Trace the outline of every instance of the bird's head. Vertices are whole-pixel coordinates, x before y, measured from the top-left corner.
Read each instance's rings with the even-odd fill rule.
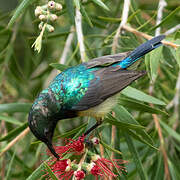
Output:
[[[55,117],[53,112],[51,111],[52,107],[52,102],[51,104],[49,98],[47,95],[45,96],[42,94],[40,94],[40,95],[36,100],[33,105],[29,113],[29,115],[28,120],[29,126],[32,132],[37,138],[45,143],[53,155],[58,159],[59,159],[59,156],[55,151],[52,144],[52,140],[55,128],[58,120]]]

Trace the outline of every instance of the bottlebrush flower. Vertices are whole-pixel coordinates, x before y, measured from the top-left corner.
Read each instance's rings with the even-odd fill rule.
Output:
[[[80,180],[84,179],[85,175],[84,171],[80,170],[76,171],[74,173],[76,180]]]
[[[113,159],[112,161],[105,158],[103,158],[98,155],[95,154],[91,157],[93,162],[100,168],[102,173],[106,176],[110,176],[115,177],[118,175],[114,174],[114,173],[110,168],[112,167],[113,169],[117,169],[124,172],[127,172],[124,166],[121,166],[121,164],[127,163],[127,161],[119,159]]]
[[[74,172],[74,171],[71,167],[71,163],[70,159],[66,159],[64,160],[60,160],[55,162],[52,160],[48,161],[48,164],[51,169],[55,175],[59,178],[59,180],[68,179],[69,179],[73,176]]]
[[[83,153],[85,149],[85,145],[84,142],[85,136],[82,136],[77,139],[79,140],[67,139],[66,141],[66,145],[64,146],[54,146],[54,148],[57,154],[61,157],[62,157],[64,153],[76,153],[74,154],[78,155]],[[51,155],[50,151],[48,149],[47,151],[48,155]]]

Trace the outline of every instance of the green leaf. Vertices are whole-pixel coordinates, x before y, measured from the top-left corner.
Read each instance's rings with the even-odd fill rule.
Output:
[[[28,6],[32,3],[38,0],[23,0],[14,13],[8,24],[8,28],[11,28],[20,15],[22,15]]]
[[[63,64],[56,63],[52,63],[48,65],[52,66],[54,68],[59,69],[57,70],[63,71],[71,67]]]
[[[109,8],[100,0],[92,0],[93,2],[104,9],[109,11]]]
[[[39,178],[45,174],[44,171],[44,163],[42,163],[30,176],[25,180],[34,180],[41,179]]]
[[[44,166],[47,170],[49,174],[49,175],[52,179],[53,180],[58,180],[58,179],[51,169],[50,168],[46,162],[44,162]]]
[[[128,87],[121,91],[121,95],[122,94],[133,99],[137,99],[136,100],[144,102],[149,103],[160,105],[167,105],[164,102],[156,98],[146,94],[143,92],[132,87],[128,86]]]
[[[22,125],[22,123],[16,119],[12,117],[0,115],[0,120],[2,120],[9,123],[18,125]]]
[[[154,146],[143,139],[144,137],[143,136],[141,137],[136,134],[136,133],[131,130],[127,129],[126,132],[137,140],[143,143],[144,144],[145,144],[154,149],[158,151],[160,150]]]
[[[75,20],[74,13],[75,15],[73,4],[73,0],[65,0],[66,7],[69,15],[70,16],[71,24],[74,24],[74,18]]]
[[[105,121],[111,124],[121,128],[138,129],[144,129],[146,128],[140,125],[138,125],[127,123],[121,122],[119,121],[109,113],[107,116],[108,117],[105,117],[104,121]]]
[[[0,138],[0,142],[3,141],[9,140],[10,139],[14,137],[20,133],[26,128],[27,128],[28,124],[27,122],[25,123],[19,127],[15,129],[14,129],[11,131],[6,135]]]
[[[119,151],[113,148],[105,143],[101,140],[100,142],[102,145],[103,146],[109,150],[115,153],[122,155],[123,154]]]
[[[149,30],[150,31],[152,31],[164,24],[167,23],[168,23],[169,20],[173,18],[176,13],[180,10],[180,6],[178,7],[167,16],[160,22],[162,23],[160,23]]]
[[[179,46],[176,50],[176,60],[180,68],[180,48]]]
[[[161,58],[162,52],[162,50],[163,46],[160,47],[154,50],[150,53],[150,67],[151,77],[152,81],[155,81],[156,78],[158,73],[159,62]]]
[[[133,117],[123,106],[117,105],[113,110],[115,113],[115,115],[118,121],[120,121],[132,124],[140,125],[140,123],[133,118]],[[144,142],[152,147],[154,143],[152,139],[145,130],[141,129],[137,129],[135,130],[137,134],[141,136],[144,140]]]
[[[117,23],[121,21],[121,18],[116,18],[108,17],[98,16],[98,19],[108,22],[115,23]]]
[[[132,109],[144,112],[148,112],[154,114],[162,114],[167,116],[168,114],[165,112],[159,109],[152,107],[148,105],[146,105],[140,102],[126,98],[124,98],[120,97],[118,102],[120,105],[125,106]]]
[[[162,121],[160,119],[159,121],[160,123],[163,128],[169,135],[173,137],[180,142],[180,134],[179,134],[175,131]]]
[[[23,112],[27,112],[25,113],[29,112],[30,109],[32,105],[31,103],[10,103],[8,104],[0,104],[0,113],[8,113]]]
[[[82,14],[82,15],[90,26],[91,27],[93,27],[93,25],[90,18],[89,17],[83,5],[81,5],[81,9],[80,10]]]
[[[124,136],[126,140],[126,142],[128,146],[129,150],[131,153],[133,157],[134,161],[135,164],[138,172],[141,179],[142,180],[148,180],[147,175],[145,172],[144,168],[143,167],[139,156],[136,148],[134,145],[134,144],[130,136],[125,132],[123,132]]]
[[[8,169],[5,180],[6,180],[10,179],[10,175],[12,171],[12,167],[14,160],[16,152],[14,149],[14,152],[10,162],[8,166]]]
[[[78,0],[74,0],[74,3],[77,9],[80,10],[80,1]]]

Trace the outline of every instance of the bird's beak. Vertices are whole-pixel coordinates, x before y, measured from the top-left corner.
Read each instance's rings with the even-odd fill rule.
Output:
[[[52,144],[52,142],[48,141],[49,142],[45,142],[47,146],[50,151],[57,159],[58,161],[60,158],[60,157],[56,152]]]

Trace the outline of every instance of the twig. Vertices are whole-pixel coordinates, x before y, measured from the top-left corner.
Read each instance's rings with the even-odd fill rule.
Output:
[[[158,129],[158,133],[160,140],[160,149],[163,155],[164,162],[164,166],[165,170],[166,179],[169,180],[171,179],[170,176],[168,165],[168,160],[166,151],[164,145],[164,143],[165,145],[164,140],[161,129],[158,119],[157,115],[156,114],[152,114],[155,124],[157,131]],[[151,105],[152,107],[154,106],[152,105]]]
[[[8,144],[0,153],[0,157],[6,152],[15,144],[21,139],[25,136],[26,136],[27,132],[28,134],[30,130],[28,126],[23,132],[22,132]]]
[[[145,33],[138,31],[135,29],[129,26],[125,25],[124,24],[122,28],[127,31],[131,32],[138,36],[144,37],[144,38],[148,39],[148,40],[153,38],[153,36],[151,36]],[[162,43],[166,45],[168,45],[174,48],[178,48],[180,45],[178,45],[174,43],[167,41],[163,40]]]
[[[180,29],[180,24],[179,24],[174,27],[165,32],[164,35],[168,35],[173,33],[177,30]]]
[[[74,37],[74,26],[72,26],[71,29],[71,33],[69,33],[68,37],[67,37],[65,45],[63,51],[62,55],[59,60],[60,65],[61,64],[65,64],[67,56],[69,52],[71,45],[72,42]],[[53,69],[51,73],[47,79],[44,85],[44,88],[46,88],[52,80],[58,73],[59,72],[55,69]]]
[[[173,129],[176,130],[179,124],[179,105],[180,91],[180,71],[179,73],[176,84],[176,93],[173,99],[166,107],[166,109],[169,109],[174,106],[174,113],[176,116],[176,121],[173,125]]]
[[[121,32],[123,26],[126,24],[128,17],[129,8],[130,4],[130,0],[124,0],[124,3],[122,15],[122,20],[118,28],[113,40],[112,51],[114,53],[116,53],[116,49],[118,44],[118,39]]]
[[[164,9],[167,5],[166,1],[164,0],[159,0],[158,10],[157,14],[156,25],[160,24],[162,20],[163,15],[163,11]],[[161,27],[158,27],[155,32],[155,36],[156,36],[160,35]]]
[[[86,56],[85,52],[84,39],[82,29],[82,17],[80,12],[78,8],[76,8],[75,22],[76,28],[77,37],[80,50],[80,54],[82,62],[86,61]]]

